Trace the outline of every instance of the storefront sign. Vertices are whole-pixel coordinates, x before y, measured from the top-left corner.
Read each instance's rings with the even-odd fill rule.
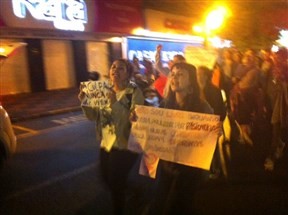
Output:
[[[55,28],[63,30],[67,30],[84,31],[85,29],[85,25],[88,21],[87,11],[87,7],[84,0],[56,0],[58,1],[52,0],[12,0],[12,4],[14,15],[22,19],[26,18],[28,11],[32,17],[38,20],[43,20],[53,22]]]
[[[145,28],[149,29],[151,31],[163,32],[167,33],[182,34],[191,34],[192,32],[192,27],[194,24],[195,19],[186,16],[180,15],[176,15],[172,13],[165,12],[157,10],[150,9],[146,9],[144,10],[145,22]]]
[[[140,63],[142,63],[144,58],[149,60],[153,62],[155,61],[156,48],[160,43],[163,47],[163,51],[162,52],[161,59],[164,65],[168,63],[169,60],[172,60],[174,55],[179,54],[184,56],[186,48],[190,46],[195,47],[203,47],[202,43],[198,42],[189,42],[173,41],[155,40],[157,39],[151,40],[147,38],[140,39],[128,38],[127,41],[127,58],[131,61],[132,61],[134,56],[138,58]]]

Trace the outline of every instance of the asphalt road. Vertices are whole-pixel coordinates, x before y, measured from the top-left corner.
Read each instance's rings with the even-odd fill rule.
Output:
[[[18,138],[18,146],[17,151],[14,155],[6,164],[4,168],[0,173],[0,214],[7,215],[39,215],[94,214],[111,214],[110,198],[109,193],[102,181],[99,173],[98,162],[99,147],[95,140],[94,123],[86,120],[81,111],[24,121],[13,125]],[[254,168],[253,159],[241,158],[239,163],[233,163],[234,175],[228,180],[210,180],[195,195],[194,204],[200,215],[235,214],[271,214],[276,215],[288,214],[288,183],[287,152],[278,168],[274,173],[266,173]]]
[[[18,138],[18,146],[17,151],[6,164],[0,174],[0,214],[6,215],[13,214],[26,215],[63,214],[88,214],[93,211],[96,214],[109,214],[109,203],[110,199],[107,191],[100,178],[98,168],[98,156],[99,148],[95,140],[94,123],[86,120],[80,112],[35,119],[15,124],[14,128]]]

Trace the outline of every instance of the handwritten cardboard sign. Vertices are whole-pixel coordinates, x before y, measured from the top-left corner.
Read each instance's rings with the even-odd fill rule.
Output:
[[[216,61],[217,55],[217,53],[215,49],[211,48],[203,48],[199,47],[187,46],[184,51],[184,55],[188,63],[190,63],[197,67],[202,66],[206,66],[212,69]]]
[[[81,91],[84,92],[86,97],[85,98],[82,102],[81,106],[97,107],[101,109],[107,107],[109,107],[109,100],[107,94],[109,91],[110,85],[108,81],[106,80],[104,81],[93,81],[81,82],[80,87]]]
[[[150,162],[153,161],[158,162],[157,157],[161,159],[204,169],[209,170],[216,145],[216,143],[220,127],[219,116],[208,114],[204,114],[184,111],[172,110],[137,105],[136,107],[137,121],[132,123],[132,127],[128,143],[128,149],[139,153],[144,152],[146,157],[150,155],[154,158],[149,159],[145,158],[148,162],[147,168],[147,172],[155,171],[155,166]]]

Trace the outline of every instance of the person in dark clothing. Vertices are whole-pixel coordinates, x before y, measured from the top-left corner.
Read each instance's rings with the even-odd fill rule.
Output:
[[[213,108],[214,112],[215,115],[219,115],[220,117],[220,121],[223,121],[226,115],[226,109],[225,104],[222,97],[221,90],[212,84],[211,78],[212,80],[213,71],[209,69],[210,68],[204,66],[200,66],[197,70],[197,78],[200,89],[200,97],[208,102],[211,107]]]
[[[288,51],[286,48],[282,48],[274,54],[273,59],[273,67],[271,76],[268,80],[267,91],[269,99],[269,109],[271,109],[271,114],[270,121],[272,128],[272,136],[268,155],[266,159],[264,164],[265,170],[271,171],[274,169],[274,165],[282,158],[288,143]]]
[[[228,108],[230,108],[230,104],[229,102],[230,98],[230,94],[234,84],[235,74],[237,69],[239,65],[239,63],[235,62],[233,58],[233,51],[230,49],[224,49],[223,54],[223,61],[220,66],[221,66],[221,81],[220,86],[225,92],[227,99],[228,102],[227,103]]]
[[[167,161],[160,159],[158,167],[157,177],[159,177],[155,195],[155,201],[152,205],[151,214],[193,214],[193,198],[198,186],[207,178],[209,172],[205,170]],[[168,80],[168,90],[166,95],[160,105],[161,108],[174,109],[178,110],[212,114],[214,112],[208,103],[200,98],[199,86],[198,86],[195,66],[185,63],[177,63],[172,66],[171,75],[170,73]]]
[[[200,89],[200,97],[208,102],[209,104],[213,109],[215,115],[219,115],[220,117],[220,121],[223,122],[226,116],[227,111],[226,108],[225,104],[222,97],[221,89],[220,89],[212,84],[212,81],[213,71],[208,68],[209,67],[204,66],[200,66],[197,70],[197,78]],[[216,148],[211,166],[211,175],[209,175],[213,178],[218,178],[221,174],[221,169],[220,154],[219,150],[218,143]]]
[[[259,88],[259,83],[260,71],[257,65],[256,55],[255,51],[251,50],[247,50],[244,54],[243,59],[243,71],[237,74],[238,82],[234,84],[233,88],[230,94],[230,99],[231,111],[235,117],[241,128],[242,136],[242,142],[251,146],[254,144],[251,136],[252,132],[253,117],[257,111],[257,100],[259,96],[258,92]]]

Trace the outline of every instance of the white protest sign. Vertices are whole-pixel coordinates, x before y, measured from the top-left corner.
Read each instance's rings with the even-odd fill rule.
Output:
[[[199,47],[187,46],[184,51],[184,55],[187,62],[192,64],[197,68],[200,66],[206,66],[211,69],[212,69],[216,61],[217,57],[217,53],[216,49],[212,48],[205,48]]]
[[[101,109],[107,107],[109,107],[109,100],[107,96],[107,94],[109,91],[110,85],[108,81],[106,80],[104,81],[93,81],[81,82],[80,87],[81,91],[85,93],[86,97],[85,98],[82,102],[81,106],[97,107]]]
[[[133,122],[128,143],[128,149],[137,152],[144,152],[147,156],[151,155],[154,159],[148,159],[150,163],[147,167],[150,173],[149,166],[152,168],[156,166],[151,164],[151,160],[158,161],[155,157],[165,160],[209,170],[215,149],[220,126],[219,116],[210,114],[205,114],[183,111],[173,110],[137,105],[135,110],[138,118],[136,122]]]
[[[102,134],[101,147],[105,149],[108,153],[112,148],[113,144],[115,143],[116,137],[115,130],[115,126],[113,125],[107,125],[104,127],[102,127]]]
[[[148,176],[152,178],[156,178],[157,166],[158,166],[159,158],[157,155],[152,152],[147,152],[143,154],[140,165],[139,172],[140,175]]]

